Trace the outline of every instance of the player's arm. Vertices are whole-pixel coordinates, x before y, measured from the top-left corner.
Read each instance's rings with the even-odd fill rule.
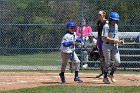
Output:
[[[75,43],[74,44],[79,46],[80,44],[80,47],[84,46],[84,44],[83,40],[79,37],[77,37]]]
[[[102,39],[105,43],[106,42],[114,43],[114,39],[108,37],[104,37],[103,35]]]
[[[102,40],[105,42],[110,42],[116,44],[123,44],[124,41],[121,39],[115,39],[107,37],[102,37]]]
[[[70,41],[70,40],[67,35],[65,35],[62,40],[62,44],[64,47],[68,47],[72,45],[73,45],[73,41]]]
[[[106,42],[114,43],[114,39],[113,39],[109,37],[108,36],[109,32],[108,34],[109,30],[109,25],[107,24],[103,26],[102,35],[102,39],[105,43]]]

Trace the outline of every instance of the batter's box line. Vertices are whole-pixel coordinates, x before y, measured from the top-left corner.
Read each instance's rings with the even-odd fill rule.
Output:
[[[1,84],[0,85],[8,85],[21,83],[26,83],[28,81],[22,80],[14,82],[4,82]]]

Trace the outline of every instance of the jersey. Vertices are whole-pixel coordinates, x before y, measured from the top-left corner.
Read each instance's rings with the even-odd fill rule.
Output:
[[[61,43],[60,50],[65,53],[72,53],[75,49],[75,45],[71,43],[73,43],[74,40],[75,42],[75,34],[68,31],[67,31],[63,37],[61,41]],[[67,46],[64,46],[64,43],[68,43]]]
[[[104,37],[108,37],[114,39],[118,39],[119,38],[118,31],[118,25],[116,23],[114,26],[107,24],[105,24],[103,28],[103,31],[102,36]]]
[[[97,24],[98,35],[98,39],[101,40],[102,40],[102,31],[103,27],[106,23],[106,20],[102,21],[98,21]]]

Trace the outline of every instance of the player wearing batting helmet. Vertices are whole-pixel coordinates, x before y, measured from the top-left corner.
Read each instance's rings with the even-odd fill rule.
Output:
[[[103,28],[102,38],[103,42],[102,48],[103,50],[103,54],[105,58],[105,62],[103,70],[104,71],[104,75],[103,82],[106,84],[110,84],[110,82],[108,78],[109,77],[114,84],[117,81],[114,78],[114,73],[116,70],[119,65],[120,67],[120,54],[118,48],[118,44],[122,44],[123,42],[123,40],[120,40],[118,34],[118,22],[120,19],[120,17],[118,13],[116,12],[111,12],[109,15],[109,24],[105,24]],[[112,58],[113,62],[113,64],[112,64],[110,73],[108,73],[108,70],[109,64]]]
[[[64,72],[65,74],[66,65],[69,60],[73,62],[74,62],[75,68],[75,74],[74,81],[81,82],[82,82],[82,81],[78,75],[80,66],[80,61],[76,53],[75,52],[75,45],[76,45],[82,42],[82,39],[81,38],[77,38],[74,33],[76,29],[76,24],[73,22],[68,22],[66,25],[67,30],[65,34],[62,39],[60,48],[61,52],[61,57],[62,61],[61,68],[61,73],[59,73],[60,78],[63,84],[64,83],[66,82]]]

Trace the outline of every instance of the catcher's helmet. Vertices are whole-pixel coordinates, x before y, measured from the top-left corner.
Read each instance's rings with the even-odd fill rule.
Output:
[[[66,24],[66,28],[72,27],[76,27],[76,24],[73,22],[69,22]]]
[[[120,20],[120,17],[118,13],[116,12],[111,12],[109,15],[109,19],[115,20],[118,21]]]
[[[99,53],[97,48],[94,48],[90,53],[90,59],[96,61],[99,59]]]

